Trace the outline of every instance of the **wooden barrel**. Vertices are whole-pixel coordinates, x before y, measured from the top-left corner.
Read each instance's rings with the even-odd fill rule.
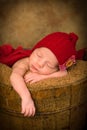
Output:
[[[87,109],[87,62],[85,61],[77,61],[77,64],[70,69],[67,76],[60,78],[47,79],[33,84],[32,85],[26,84],[29,89],[35,102],[36,108],[36,115],[33,117],[24,117],[24,116],[20,114],[21,109],[20,108],[21,104],[20,98],[16,92],[13,89],[10,83],[9,78],[11,72],[11,68],[10,68],[5,65],[0,64],[0,129],[7,130],[83,130],[85,125]]]

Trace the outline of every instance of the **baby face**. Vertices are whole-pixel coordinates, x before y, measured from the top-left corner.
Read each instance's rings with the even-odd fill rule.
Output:
[[[34,72],[42,74],[50,74],[58,70],[58,62],[56,56],[51,52],[52,51],[47,48],[43,47],[39,48],[38,48],[33,51],[29,58],[29,64],[31,73],[32,72]]]

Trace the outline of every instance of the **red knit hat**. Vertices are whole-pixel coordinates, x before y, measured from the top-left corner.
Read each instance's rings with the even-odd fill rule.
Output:
[[[45,47],[51,50],[55,55],[58,61],[60,70],[64,70],[70,66],[74,63],[75,63],[76,59],[75,61],[76,57],[76,49],[75,49],[77,38],[78,40],[78,36],[76,34],[72,33],[66,34],[68,33],[60,32],[56,32],[48,35],[40,41],[34,46],[33,50],[37,48],[44,47]]]

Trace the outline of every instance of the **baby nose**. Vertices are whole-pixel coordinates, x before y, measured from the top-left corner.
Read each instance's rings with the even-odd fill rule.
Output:
[[[39,61],[39,63],[38,64],[40,68],[43,68],[45,64],[45,62],[43,61]]]

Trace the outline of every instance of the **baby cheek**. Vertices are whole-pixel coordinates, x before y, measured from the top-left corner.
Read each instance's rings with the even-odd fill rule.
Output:
[[[59,68],[53,68],[55,69],[48,68],[46,72],[47,74],[51,74],[59,70],[57,69]]]
[[[53,73],[53,70],[48,68],[46,68],[42,70],[42,74],[49,74]]]

